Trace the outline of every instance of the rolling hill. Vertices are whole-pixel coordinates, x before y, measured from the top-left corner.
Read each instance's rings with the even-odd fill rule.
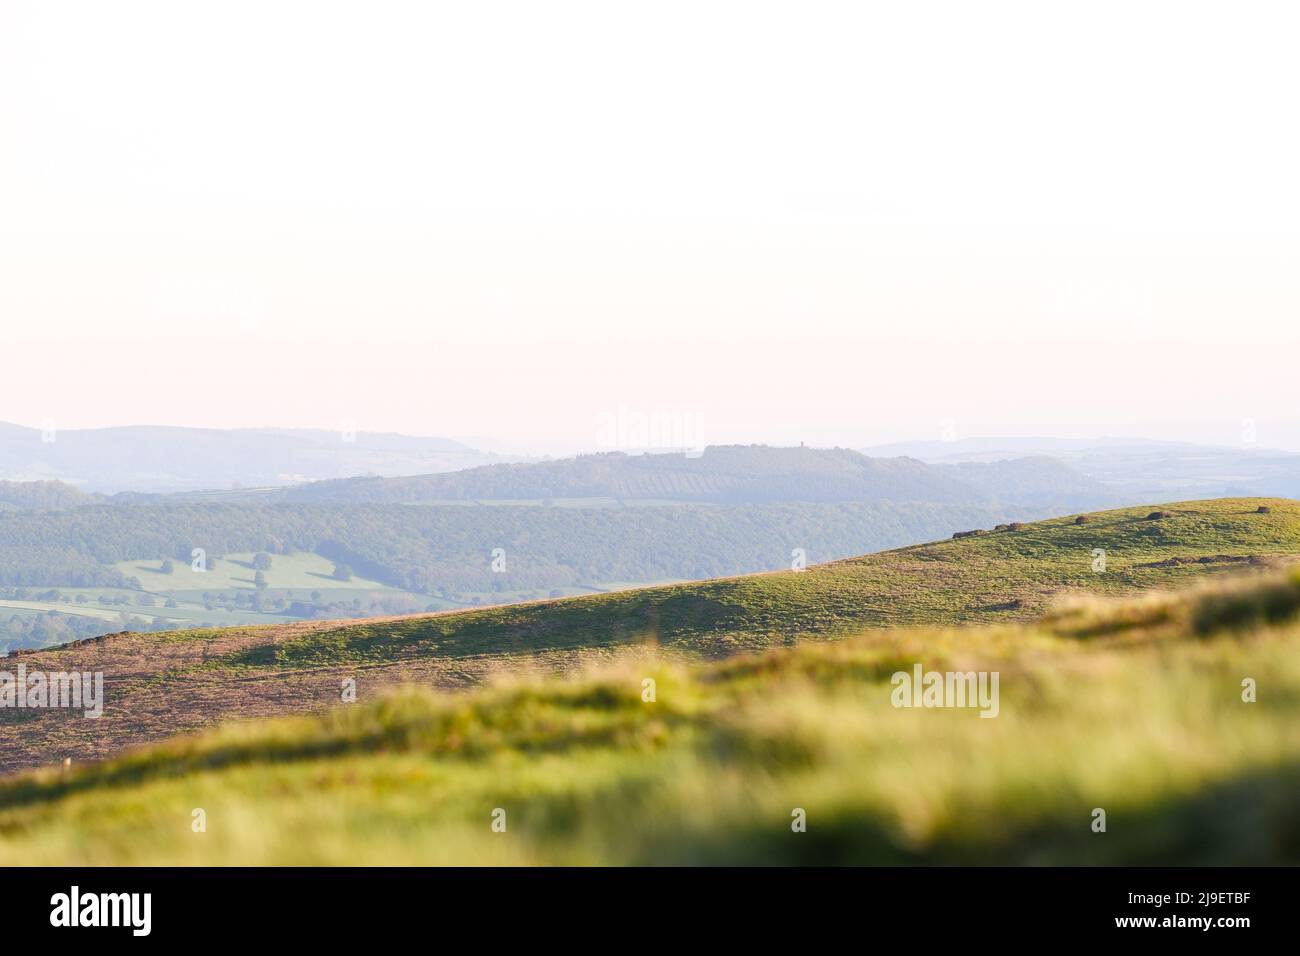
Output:
[[[1126,501],[1237,496],[1273,496],[1294,497],[1300,495],[1300,454],[1242,443],[1230,446],[1129,438],[1071,439],[1035,438],[972,438],[953,441],[906,442],[865,448],[862,453],[877,456],[909,456],[937,466],[983,464],[1029,456],[1048,456]]]
[[[735,445],[706,447],[697,457],[679,453],[630,455],[616,451],[548,462],[495,464],[452,473],[390,478],[371,477],[319,482],[273,491],[276,500],[295,502],[397,503],[595,501],[705,502],[723,504],[789,502],[917,502],[969,505],[1012,504],[1024,506],[1060,505],[1062,510],[1089,508],[1114,501],[1103,487],[1051,458],[1042,457],[948,467],[934,466],[908,457],[872,458],[851,450]]]
[[[599,666],[564,677],[518,674],[465,694],[363,691],[360,701],[321,714],[239,724],[141,749],[97,765],[19,775],[0,783],[0,863],[105,864],[1123,864],[1127,865],[1297,863],[1300,831],[1300,573],[1295,568],[1240,578],[1201,579],[1193,588],[1124,599],[1089,597],[1040,615],[1029,611],[1055,583],[1108,580],[1110,590],[1187,580],[1194,570],[1295,553],[1300,512],[1292,502],[1227,501],[1167,507],[1163,519],[1126,511],[875,556],[807,572],[644,592],[635,606],[660,609],[657,629],[674,647],[714,657],[725,635],[748,634],[756,645],[844,629],[890,609],[882,604],[858,617],[835,597],[849,590],[906,600],[937,564],[960,576],[948,601],[908,610],[933,622],[701,662],[636,640]],[[453,656],[472,632],[493,633],[516,652],[594,643],[632,608],[602,598],[395,624],[395,630],[327,630],[235,648],[233,635],[170,636],[176,644],[206,644],[210,669],[165,670],[143,680],[155,695],[225,670],[224,693],[260,699],[267,669],[300,675],[306,646],[320,646],[327,661],[364,649],[372,666],[414,650]],[[1000,676],[995,720],[967,707],[898,707],[897,675],[915,669]],[[982,613],[979,603],[1011,592],[1027,603],[987,628],[947,626]],[[832,622],[781,616],[803,589],[829,594]],[[1096,543],[1114,548],[1114,572],[1083,580],[1072,565]],[[542,627],[547,612],[594,626],[571,633]],[[107,654],[128,636],[98,646]]]
[[[497,458],[446,438],[426,438],[384,433],[265,428],[229,430],[151,426],[81,429],[30,428],[0,422],[0,478],[17,481],[60,480],[90,492],[178,492],[229,487],[233,485],[272,486],[361,474],[410,474],[466,468],[491,462]]]
[[[322,504],[241,505],[209,502],[153,505],[99,505],[56,511],[0,511],[0,608],[21,606],[37,616],[19,622],[0,609],[0,651],[52,645],[117,630],[164,626],[175,617],[197,624],[254,623],[254,619],[231,619],[224,611],[312,619],[499,603],[790,567],[793,549],[800,547],[809,563],[928,540],[969,526],[1044,517],[1043,509],[903,503],[795,503],[729,506],[674,504],[641,508],[551,508],[510,505],[491,507]],[[378,603],[361,593],[362,606],[340,609],[331,571],[342,562],[383,592]],[[265,590],[257,590],[251,570],[232,571],[258,550],[275,555]],[[95,615],[105,605],[133,618],[103,628]],[[192,571],[191,555],[200,547],[218,573]],[[304,560],[315,565],[307,575],[282,575],[281,569]],[[399,591],[417,604],[402,608],[386,606]],[[148,608],[177,601],[179,614],[150,612]],[[506,556],[503,564],[493,563],[497,548]]]
[[[0,482],[0,651],[51,646],[114,631],[254,623],[477,606],[771,570],[788,566],[797,552],[809,564],[934,539],[972,525],[1030,520],[1105,503],[1096,485],[1048,457],[936,467],[908,459],[871,459],[845,449],[712,446],[701,454],[595,455],[533,465],[503,465],[409,478],[367,478],[309,483],[285,489],[247,488],[163,494],[88,494],[62,482]],[[316,581],[272,582],[255,592],[251,575],[187,574],[196,548],[212,559],[263,551],[294,562],[304,555],[329,570],[341,563],[376,585],[359,594],[325,593]],[[160,448],[179,442],[218,457],[231,451],[229,433],[198,436],[181,429],[160,439]],[[302,442],[321,450],[327,435],[257,431],[257,441],[287,438],[287,455]],[[66,454],[87,454],[105,436],[58,433]],[[399,451],[415,439],[360,435],[377,450],[390,440]],[[120,435],[125,452],[142,436]],[[179,569],[165,577],[155,573],[163,564]]]
[[[72,758],[76,761],[109,757],[126,746],[236,718],[324,710],[339,702],[341,681],[355,679],[361,700],[399,682],[464,688],[502,670],[570,671],[608,660],[629,647],[651,646],[666,660],[691,662],[813,640],[843,638],[879,626],[920,625],[938,627],[1031,620],[1048,610],[1064,591],[1116,595],[1155,587],[1182,586],[1210,573],[1285,565],[1300,555],[1300,503],[1285,500],[1231,499],[1139,508],[1045,521],[790,571],[458,612],[370,620],[118,635],[19,657],[31,670],[103,670],[109,698],[104,718],[89,721],[59,712],[0,712],[0,719],[12,732],[0,736],[0,767],[9,770]]]
[[[0,481],[0,510],[56,510],[77,507],[98,502],[99,496],[87,493],[61,481],[36,481],[22,482]]]

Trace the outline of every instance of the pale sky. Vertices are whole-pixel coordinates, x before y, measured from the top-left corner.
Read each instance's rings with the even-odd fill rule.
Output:
[[[338,427],[490,439],[505,448],[554,452],[598,447],[600,422],[640,413],[676,416],[705,440],[851,445],[940,435],[1122,433],[1236,442],[1249,419],[1261,444],[1300,447],[1296,367],[1300,332],[1300,127],[1295,121],[1297,16],[1286,4],[1002,3],[336,3],[6,2],[0,6],[0,421],[78,427],[130,424]]]

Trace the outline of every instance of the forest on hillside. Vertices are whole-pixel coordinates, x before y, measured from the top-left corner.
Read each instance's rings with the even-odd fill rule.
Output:
[[[0,586],[139,587],[112,564],[126,560],[170,558],[187,566],[196,547],[214,559],[228,553],[309,551],[351,566],[359,574],[396,587],[424,593],[558,588],[600,583],[690,579],[789,567],[794,549],[801,549],[810,563],[945,537],[960,529],[1046,516],[1029,508],[877,503],[737,505],[669,505],[653,507],[586,509],[517,506],[299,505],[242,505],[209,503],[182,505],[96,505],[59,511],[0,512]],[[505,571],[492,571],[493,549],[503,550]]]
[[[1112,502],[1109,490],[1055,460],[1041,456],[1001,462],[935,466],[907,457],[871,458],[850,449],[712,445],[699,455],[603,453],[540,463],[496,464],[454,472],[391,478],[366,477],[317,482],[271,492],[270,496],[285,502],[390,503],[428,503],[441,501],[578,499],[597,498],[727,503],[822,502],[927,502],[952,505],[1015,503],[1021,505],[1056,505],[1061,510],[1084,510]]]

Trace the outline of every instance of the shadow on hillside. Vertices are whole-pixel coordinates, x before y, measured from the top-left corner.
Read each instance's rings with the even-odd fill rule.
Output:
[[[711,635],[721,643],[731,622],[739,626],[748,619],[744,607],[696,593],[683,593],[660,597],[630,593],[603,596],[602,605],[591,605],[582,600],[489,608],[442,616],[425,616],[372,624],[363,621],[277,643],[251,648],[233,654],[217,662],[233,666],[292,667],[325,666],[350,663],[392,661],[417,656],[456,658],[486,654],[517,654],[658,642],[682,634]],[[695,648],[708,654],[708,646]]]
[[[785,826],[755,825],[732,827],[719,823],[685,832],[643,828],[638,850],[628,863],[643,865],[784,865],[807,866],[874,865],[1228,866],[1251,865],[1295,865],[1300,860],[1300,761],[1258,770],[1178,798],[1164,799],[1133,809],[1116,806],[1108,810],[1106,833],[1091,831],[1092,809],[1105,798],[1057,800],[1055,807],[1023,807],[1025,823],[1003,818],[996,827],[968,817],[957,820],[962,836],[942,834],[928,845],[912,845],[898,837],[897,829],[866,809],[842,807],[818,814],[817,825],[794,837]],[[1017,813],[1014,806],[1000,813]]]

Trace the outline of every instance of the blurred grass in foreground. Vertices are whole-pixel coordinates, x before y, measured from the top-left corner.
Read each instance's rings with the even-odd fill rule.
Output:
[[[1032,626],[890,630],[695,666],[668,665],[632,649],[615,666],[565,681],[518,677],[462,695],[407,691],[310,717],[243,724],[128,754],[106,764],[31,774],[0,784],[0,862],[7,864],[378,864],[974,863],[1127,864],[1294,863],[1300,859],[1300,575],[1294,571],[1117,602],[1075,599]],[[975,709],[895,709],[889,675],[917,663],[929,670],[1000,671],[1000,716],[982,720]],[[1258,703],[1242,702],[1242,679],[1258,681]],[[807,811],[807,833],[791,832],[792,809]],[[1106,809],[1107,833],[1091,832],[1093,808]],[[192,809],[206,811],[207,832],[191,832]],[[493,809],[506,810],[506,833],[491,831]],[[657,681],[655,703],[641,701],[646,677]]]

